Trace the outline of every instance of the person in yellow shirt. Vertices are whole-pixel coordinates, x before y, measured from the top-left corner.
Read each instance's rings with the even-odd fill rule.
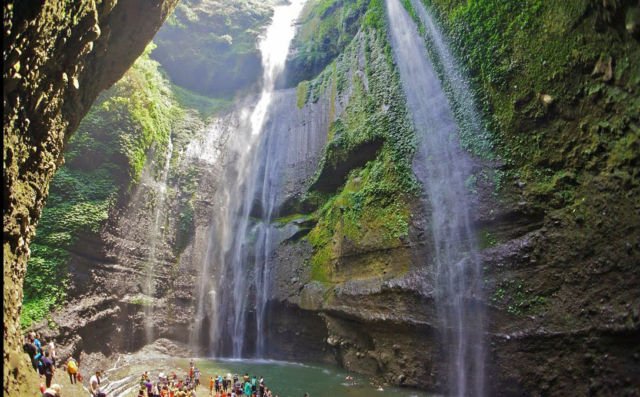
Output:
[[[67,372],[69,376],[70,382],[72,384],[76,384],[77,382],[78,364],[74,358],[73,357],[69,357],[67,361]]]

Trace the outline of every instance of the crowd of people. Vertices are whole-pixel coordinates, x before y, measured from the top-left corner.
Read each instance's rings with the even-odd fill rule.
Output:
[[[201,383],[202,374],[191,360],[188,371],[184,377],[179,377],[174,371],[168,376],[163,373],[159,374],[157,379],[154,383],[147,372],[141,375],[138,397],[197,397],[197,391]],[[263,377],[251,376],[247,373],[241,377],[236,374],[216,374],[208,378],[208,391],[203,391],[210,397],[277,397],[266,385]],[[29,332],[25,338],[24,351],[29,355],[34,369],[46,381],[41,387],[42,397],[61,397],[61,391],[62,387],[58,384],[52,384],[52,379],[56,369],[56,353],[54,341],[46,343],[34,332]],[[66,371],[71,385],[83,382],[78,363],[73,357],[69,357],[63,366]],[[93,397],[107,397],[101,386],[102,380],[102,372],[98,370],[89,378],[88,390]]]
[[[26,335],[23,349],[30,357],[33,368],[40,376],[45,378],[45,384],[42,391],[44,396],[56,397],[60,395],[60,385],[52,384],[52,379],[55,372],[56,358],[56,352],[55,345],[53,341],[48,342],[41,340],[36,332],[31,332]]]
[[[179,377],[174,371],[169,375],[160,372],[155,383],[151,381],[147,371],[141,377],[138,397],[197,397],[197,391],[199,386],[201,386],[201,372],[191,361],[188,372],[183,378]],[[213,397],[278,397],[265,385],[264,378],[258,379],[254,374],[251,378],[247,372],[244,376],[240,377],[237,374],[217,375],[209,377],[208,391],[208,396]]]
[[[217,375],[210,377],[209,384],[210,394],[219,397],[234,397],[238,396],[261,397],[274,397],[271,390],[266,386],[263,377],[257,378],[254,374],[251,378],[247,372],[240,380],[237,374],[233,375]]]
[[[61,397],[61,385],[51,383],[56,370],[57,360],[55,343],[52,341],[46,342],[35,332],[29,332],[25,337],[23,349],[29,356],[31,360],[32,367],[44,381],[40,388],[43,397]],[[82,377],[79,371],[79,366],[77,361],[73,358],[69,357],[64,366],[65,366],[71,384],[75,384],[82,381]],[[95,375],[90,378],[90,386],[93,394],[97,397],[99,394],[93,392],[98,389],[99,381],[99,371]]]

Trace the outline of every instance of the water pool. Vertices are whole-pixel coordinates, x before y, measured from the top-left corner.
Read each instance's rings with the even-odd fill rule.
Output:
[[[368,397],[372,396],[427,397],[432,395],[411,389],[391,387],[383,384],[378,380],[351,373],[338,368],[320,364],[307,364],[268,360],[202,359],[197,357],[194,361],[196,367],[200,369],[202,386],[197,389],[198,397],[209,395],[208,390],[209,377],[217,375],[238,374],[241,378],[246,372],[251,376],[264,377],[265,383],[273,392],[273,396],[286,397],[303,397],[306,392],[311,397]],[[119,397],[137,396],[139,378],[143,372],[148,370],[153,383],[161,372],[168,374],[175,372],[180,379],[186,377],[190,359],[158,357],[113,368],[107,372],[110,384],[106,386],[110,396]],[[346,380],[346,376],[351,376],[354,380]]]

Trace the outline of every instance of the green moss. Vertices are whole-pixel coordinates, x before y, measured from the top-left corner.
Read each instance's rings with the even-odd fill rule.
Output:
[[[311,259],[311,279],[324,283],[330,282],[331,277],[331,273],[333,269],[333,262],[335,258],[332,248],[331,241],[331,235],[325,228],[315,228],[308,234],[308,240],[314,248],[314,254]]]
[[[573,202],[575,193],[575,188],[578,184],[575,173],[563,170],[553,174],[536,177],[536,183],[529,188],[529,194],[539,200],[547,202],[552,208],[560,208]]]
[[[120,137],[122,147],[129,161],[133,180],[137,181],[146,162],[147,153],[152,144],[157,143],[163,147],[167,145],[172,124],[181,114],[182,110],[175,105],[170,86],[167,80],[163,78],[159,70],[159,64],[149,58],[149,53],[155,48],[152,43],[116,87],[115,95],[105,100],[102,104],[106,111],[113,112],[121,111],[121,107],[130,114],[133,130],[128,130]]]
[[[407,112],[404,98],[397,73],[393,67],[389,46],[385,35],[381,32],[377,33],[372,32],[363,36],[366,52],[366,88],[364,79],[354,72],[351,83],[352,92],[344,113],[330,126],[327,144],[316,179],[320,176],[322,167],[336,167],[350,156],[352,151],[364,144],[379,141],[385,142],[380,153],[387,158],[385,165],[394,169],[389,175],[398,174],[398,189],[405,191],[417,191],[417,186],[411,164],[416,145],[414,132]],[[331,80],[326,74],[335,75],[336,71],[344,68],[343,63],[353,67],[352,57],[357,57],[359,52],[354,50],[360,43],[355,41],[336,62],[325,70],[317,79],[322,81]],[[334,99],[334,88],[327,93]]]
[[[329,128],[327,144],[313,186],[322,186],[323,170],[338,169],[350,159],[358,149],[375,142],[381,143],[381,147],[363,167],[351,170],[344,185],[335,192],[321,196],[315,216],[318,222],[307,237],[314,250],[311,262],[312,277],[317,281],[334,283],[341,281],[340,273],[349,269],[335,269],[341,258],[343,245],[347,244],[352,250],[371,252],[385,248],[392,249],[402,246],[404,238],[408,236],[410,213],[409,204],[420,189],[412,171],[412,161],[415,150],[415,135],[407,111],[398,74],[394,67],[389,43],[385,32],[386,22],[383,2],[375,0],[370,2],[362,22],[363,30],[345,49],[342,54],[310,83],[312,93],[310,99],[317,100],[322,94],[332,101],[337,101],[337,94],[348,86],[350,95],[345,110]],[[375,264],[376,259],[372,257],[360,277],[380,277],[385,270],[383,263]],[[364,48],[364,74],[355,72],[359,66],[358,57],[363,55],[360,48]]]
[[[635,126],[635,129],[630,131],[630,132],[611,144],[611,149],[607,160],[607,164],[610,169],[613,169],[623,165],[631,166],[638,158],[640,151],[640,127]]]
[[[478,233],[478,244],[480,249],[484,249],[492,247],[497,245],[498,244],[498,240],[496,236],[492,233],[488,231],[484,230]]]
[[[637,110],[640,106],[640,64],[629,61],[640,57],[638,42],[625,29],[624,21],[633,17],[639,8],[631,2],[599,2],[587,0],[571,0],[559,2],[536,0],[509,2],[494,0],[423,0],[439,22],[465,73],[471,78],[473,89],[483,107],[495,152],[503,166],[488,177],[492,179],[499,198],[508,198],[517,182],[521,183],[528,202],[544,211],[562,211],[571,219],[587,223],[597,214],[583,212],[582,197],[593,190],[589,185],[610,186],[606,181],[611,180],[627,189],[632,188],[637,175],[634,169],[640,157],[638,126],[640,122]],[[602,175],[603,179],[596,182],[595,175]]]
[[[232,100],[224,98],[214,98],[207,96],[201,95],[195,92],[171,83],[171,89],[178,103],[184,108],[193,109],[197,111],[201,118],[206,119],[211,116],[218,114],[230,108],[233,103]]]
[[[310,216],[306,214],[301,214],[295,213],[297,214],[293,214],[275,219],[276,220],[272,221],[278,225],[283,226],[289,223],[296,221],[304,221],[310,218]]]
[[[363,23],[363,27],[380,31],[386,31],[386,20],[384,4],[383,0],[371,0],[368,7],[364,17]]]
[[[144,296],[136,296],[129,301],[130,304],[146,307],[149,307],[153,305],[153,301],[151,298]]]
[[[290,85],[294,85],[301,81],[311,79],[319,73],[335,59],[346,47],[351,41],[358,30],[360,23],[369,0],[312,0],[305,5],[300,18],[302,24],[292,43],[295,55],[288,61],[288,79]]]
[[[297,106],[299,109],[303,108],[307,101],[309,96],[309,82],[307,81],[303,81],[298,84],[297,89]]]
[[[509,280],[501,282],[497,285],[492,295],[491,299],[493,303],[506,308],[507,312],[514,315],[529,315],[541,313],[546,307],[548,300],[546,297],[536,294],[525,286],[523,280]]]
[[[318,223],[308,235],[308,239],[314,249],[314,254],[311,261],[312,267],[312,276],[315,280],[325,282],[335,280],[334,263],[340,256],[340,247],[335,242],[349,241],[350,245],[365,251],[375,249],[390,248],[402,245],[402,239],[408,235],[410,212],[408,202],[410,196],[399,192],[398,185],[386,179],[384,161],[376,160],[368,163],[365,168],[352,171],[343,189],[336,195],[332,197],[317,211]]]

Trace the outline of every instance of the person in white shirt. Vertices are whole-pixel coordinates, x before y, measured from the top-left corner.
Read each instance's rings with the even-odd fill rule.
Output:
[[[97,370],[96,370],[95,374],[91,376],[90,380],[89,381],[90,388],[90,392],[92,396],[97,396],[99,393],[100,379],[101,371]]]
[[[48,344],[48,351],[49,349],[51,359],[54,365],[56,365],[56,353],[55,346],[53,341],[50,341]]]

